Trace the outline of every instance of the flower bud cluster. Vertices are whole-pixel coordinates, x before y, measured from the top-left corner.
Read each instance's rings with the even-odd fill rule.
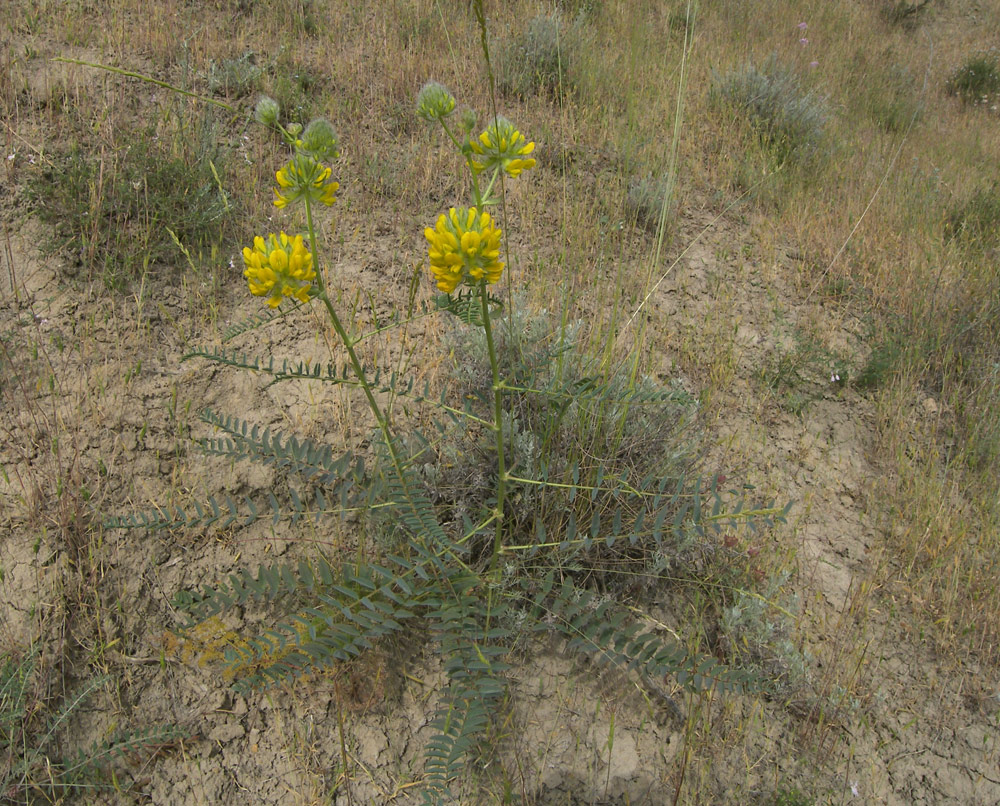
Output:
[[[261,96],[256,105],[254,115],[257,121],[280,130],[295,153],[293,157],[276,173],[275,206],[281,209],[304,198],[330,206],[334,203],[339,184],[331,179],[332,170],[327,164],[339,158],[338,138],[331,123],[323,118],[314,119],[304,129],[299,123],[290,123],[283,127],[279,121],[280,108],[278,102],[267,96]]]
[[[452,114],[456,106],[456,101],[453,95],[440,83],[430,81],[423,86],[417,96],[417,115],[428,122],[440,121]]]
[[[280,108],[278,102],[268,96],[261,96],[256,105],[254,115],[256,120],[262,124],[274,127],[278,126]]]

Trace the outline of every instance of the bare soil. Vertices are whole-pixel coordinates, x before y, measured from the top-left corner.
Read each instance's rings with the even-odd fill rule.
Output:
[[[226,531],[101,531],[91,514],[148,509],[188,491],[227,491],[235,495],[270,489],[273,470],[204,457],[189,442],[211,432],[195,415],[206,407],[342,444],[363,439],[363,406],[330,386],[282,384],[180,358],[193,344],[215,344],[224,326],[261,310],[234,269],[217,298],[213,320],[172,268],[158,267],[149,288],[119,297],[67,275],[66,258],[41,253],[43,234],[9,188],[4,194],[0,330],[12,356],[37,356],[5,379],[0,490],[0,609],[5,643],[38,644],[68,691],[81,669],[112,669],[116,677],[75,716],[71,744],[83,747],[116,729],[166,722],[186,728],[189,738],[124,766],[117,792],[83,792],[82,802],[186,804],[416,803],[424,740],[443,673],[437,658],[417,652],[404,666],[387,652],[316,678],[246,697],[234,695],[214,664],[201,664],[170,635],[179,618],[170,603],[175,591],[217,581],[238,567],[306,553],[317,545],[330,554],[349,552],[358,542],[350,524],[295,531],[261,522],[238,537]],[[798,386],[807,396],[795,401],[765,381],[770,367],[805,331],[824,333],[825,350],[862,355],[859,323],[836,300],[797,286],[792,248],[764,250],[750,224],[689,202],[667,261],[691,245],[652,294],[645,308],[664,377],[680,375],[695,393],[709,381],[698,349],[728,342],[728,358],[712,366],[728,380],[707,406],[711,465],[773,497],[796,502],[790,519],[795,573],[787,588],[798,596],[792,640],[806,658],[807,678],[782,698],[718,696],[699,700],[674,692],[676,711],[650,700],[629,678],[567,657],[558,645],[535,646],[513,672],[514,706],[462,794],[463,803],[491,803],[492,764],[503,764],[513,777],[513,797],[540,804],[669,804],[683,775],[682,803],[772,803],[773,792],[800,790],[822,803],[994,804],[999,802],[997,670],[957,666],[900,616],[893,587],[870,574],[893,531],[880,515],[879,478],[888,471],[872,460],[876,415],[871,401],[809,364]],[[388,216],[348,235],[331,277],[348,299],[395,289],[400,301],[420,243],[407,221]],[[321,359],[328,353],[316,319],[303,313],[252,336],[263,352]],[[32,95],[48,93],[66,67],[38,62],[28,84]],[[220,630],[253,626],[264,616],[247,611],[227,620]],[[411,333],[432,355],[438,333],[430,323]],[[913,400],[912,417],[931,416],[936,400]],[[666,620],[683,616],[654,604],[650,612]],[[59,477],[75,489],[56,490]]]

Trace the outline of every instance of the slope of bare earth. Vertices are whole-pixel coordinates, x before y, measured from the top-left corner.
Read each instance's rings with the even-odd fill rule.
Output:
[[[149,287],[118,296],[67,275],[69,260],[40,251],[46,235],[9,186],[3,192],[0,334],[4,344],[0,441],[0,630],[4,647],[38,646],[56,699],[93,674],[108,672],[111,679],[74,715],[68,743],[73,749],[104,740],[114,731],[164,723],[180,725],[188,738],[123,762],[114,788],[81,791],[80,802],[177,804],[418,803],[424,744],[444,672],[435,656],[386,646],[334,672],[249,696],[235,695],[212,662],[201,663],[173,637],[175,592],[220,580],[239,566],[301,556],[318,547],[334,557],[355,550],[359,537],[352,522],[297,528],[260,521],[249,530],[102,531],[92,514],[144,510],[205,491],[239,495],[271,489],[274,470],[202,456],[190,441],[211,432],[196,416],[206,406],[342,447],[364,446],[367,422],[360,401],[333,386],[279,384],[180,357],[195,344],[217,344],[220,330],[261,310],[234,270],[207,310],[195,277],[180,283],[178,269],[155,266]],[[530,646],[514,662],[511,710],[498,724],[482,763],[469,769],[458,798],[465,803],[502,803],[502,779],[525,804],[803,803],[992,804],[1000,802],[998,671],[943,657],[902,610],[884,571],[892,527],[882,518],[873,403],[837,378],[836,361],[865,355],[860,325],[847,303],[801,286],[795,250],[772,244],[753,219],[712,208],[691,194],[654,288],[641,310],[661,378],[681,377],[691,392],[716,390],[704,404],[708,470],[754,486],[764,498],[794,501],[788,526],[760,537],[769,552],[786,554],[788,573],[770,593],[761,619],[786,638],[762,642],[752,660],[787,680],[780,693],[765,697],[648,692],[625,674],[584,664],[555,643]],[[345,301],[378,298],[381,317],[406,299],[409,269],[422,248],[417,222],[388,212],[348,223],[331,274]],[[254,333],[242,347],[325,361],[329,334],[305,311]],[[442,327],[432,320],[409,331],[424,376],[436,380]],[[88,81],[63,67],[37,64],[24,89],[40,105],[56,83]],[[655,623],[684,632],[683,603],[654,592],[646,610]],[[267,615],[247,607],[217,626],[217,634],[261,625]],[[933,415],[939,403],[928,397],[912,400],[913,421]],[[39,133],[26,122],[15,138],[30,143]],[[740,650],[715,637],[719,652]]]
[[[216,671],[174,650],[167,630],[177,622],[169,603],[175,590],[220,578],[236,566],[303,550],[303,537],[267,527],[235,541],[226,534],[106,532],[96,567],[52,538],[63,514],[46,481],[57,472],[44,442],[58,429],[65,472],[111,510],[166,500],[181,484],[242,492],[268,488],[271,470],[224,465],[188,450],[180,412],[205,407],[262,413],[285,411],[281,424],[306,435],[337,433],[343,401],[325,389],[267,385],[247,374],[212,371],[178,359],[185,347],[215,331],[192,316],[177,292],[160,289],[141,312],[133,302],[92,295],[60,277],[57,261],[37,253],[35,225],[24,219],[8,237],[2,327],[5,338],[41,344],[49,360],[16,376],[25,405],[5,411],[2,547],[4,632],[9,642],[35,641],[120,671],[114,686],[98,694],[79,719],[75,740],[101,739],[112,726],[172,722],[189,730],[190,739],[131,770],[130,799],[158,803],[305,803],[327,791],[346,804],[338,724],[343,723],[354,803],[406,803],[418,772],[434,689],[442,674],[433,657],[416,656],[401,677],[388,657],[375,657],[365,667],[249,698],[231,695]],[[691,210],[684,221],[679,242],[692,245],[646,303],[667,373],[685,359],[672,348],[689,328],[726,328],[734,335],[726,391],[709,404],[713,465],[796,502],[791,517],[797,568],[792,587],[799,601],[792,643],[802,652],[806,670],[786,698],[683,702],[680,715],[650,705],[628,682],[575,663],[555,647],[535,647],[512,674],[518,703],[497,746],[506,766],[518,770],[519,786],[539,803],[664,803],[677,784],[686,734],[691,747],[684,801],[733,803],[765,790],[775,780],[815,793],[821,802],[996,803],[1000,797],[995,751],[996,701],[989,697],[992,670],[957,669],[894,619],[892,589],[875,587],[869,573],[881,542],[873,490],[881,469],[870,461],[872,404],[825,376],[809,377],[809,403],[794,412],[760,378],[772,355],[797,328],[817,321],[842,350],[861,350],[849,317],[825,301],[797,302],[782,263],[753,258],[753,234],[723,218],[699,236],[711,219],[708,211]],[[312,319],[305,315],[267,331],[275,352],[316,350]],[[254,311],[235,277],[219,304],[225,321]],[[348,531],[310,535],[329,551],[345,550],[353,541]],[[339,266],[341,281],[365,287],[365,270]],[[470,782],[469,803],[489,800]],[[722,293],[712,280],[722,272],[730,279]],[[926,412],[926,401],[914,401],[914,417]],[[693,708],[700,723],[685,727]],[[78,346],[58,352],[58,341]]]

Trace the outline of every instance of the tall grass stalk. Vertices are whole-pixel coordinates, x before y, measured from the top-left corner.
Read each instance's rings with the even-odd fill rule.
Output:
[[[684,114],[684,101],[687,88],[688,64],[694,45],[693,35],[697,5],[689,0],[686,2],[684,39],[682,47],[678,84],[675,99],[675,107],[674,120],[667,165],[666,186],[656,233],[656,244],[650,274],[647,280],[647,288],[654,267],[659,265],[669,211],[674,202],[678,169],[678,154]]]
[[[665,186],[660,205],[654,243],[643,287],[647,290],[643,301],[615,338],[619,312],[620,286],[623,275],[619,270],[616,277],[615,299],[607,338],[604,343],[602,362],[606,370],[613,359],[616,348],[622,344],[626,333],[645,302],[664,278],[666,274],[655,285],[651,285],[653,274],[659,265],[668,225],[668,220],[675,205],[678,169],[678,155],[683,128],[684,104],[687,90],[688,64],[694,45],[693,34],[697,5],[693,0],[688,0],[685,7],[685,27],[678,78],[674,101],[674,116],[672,135],[666,155],[667,169]],[[640,348],[630,352],[632,365],[630,371],[633,384],[638,374]],[[633,337],[637,345],[642,344],[645,337],[645,323]]]

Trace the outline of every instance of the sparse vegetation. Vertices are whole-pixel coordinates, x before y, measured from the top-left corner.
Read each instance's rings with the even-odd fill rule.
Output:
[[[51,246],[62,256],[69,269],[82,268],[85,277],[101,279],[107,286],[121,290],[169,258],[180,254],[177,240],[192,254],[203,254],[206,267],[219,260],[220,248],[238,234],[237,205],[223,185],[228,160],[215,141],[218,131],[206,117],[196,129],[178,132],[176,143],[163,142],[153,128],[113,132],[111,145],[95,153],[96,142],[85,137],[52,153],[49,161],[37,167],[35,179],[27,184],[27,197],[49,229]]]
[[[917,27],[932,4],[932,0],[881,0],[881,11],[883,18],[891,24],[898,25],[906,29],[913,29]]]
[[[924,105],[920,83],[906,70],[895,64],[885,72],[883,80],[876,83],[867,81],[867,110],[876,124],[890,133],[902,133],[920,120]]]
[[[997,0],[973,6],[931,2],[725,4],[410,0],[349,6],[285,0],[165,4],[115,0],[98,23],[76,4],[12,0],[0,30],[0,117],[5,125],[0,244],[0,799],[4,802],[230,803],[394,803],[522,803],[856,803],[900,799],[1000,802],[988,739],[996,730],[1000,579],[1000,294],[996,43]],[[472,194],[479,243],[461,243],[499,283],[449,288],[448,239],[420,233]],[[283,149],[314,118],[330,118],[339,141],[303,188]],[[477,122],[460,103],[436,138],[414,112],[413,95],[433,76],[475,103]],[[275,97],[284,131],[251,122],[260,92]],[[290,256],[281,289],[269,283],[271,245]],[[185,734],[127,734],[132,726],[177,724]],[[294,194],[315,194],[308,216]]]
[[[730,113],[744,116],[778,167],[792,160],[807,161],[819,154],[829,114],[825,101],[815,91],[804,88],[801,79],[792,68],[785,64],[774,54],[760,66],[750,63],[723,75],[714,75],[713,91],[718,101]]]
[[[988,186],[978,188],[969,199],[959,205],[948,214],[945,225],[945,237],[956,239],[972,249],[988,254],[1000,243],[1000,185],[995,181]]]
[[[137,757],[171,744],[185,736],[178,728],[151,726],[88,746],[71,738],[70,724],[89,698],[107,682],[107,677],[94,676],[54,706],[41,674],[38,649],[33,648],[27,651],[9,651],[0,655],[0,799],[5,803],[31,803],[63,799],[95,787],[123,790],[121,782],[112,785],[109,773],[112,763],[131,757]]]
[[[493,55],[498,89],[507,95],[527,98],[541,92],[553,94],[568,89],[571,84],[568,72],[573,61],[574,49],[578,47],[577,34],[572,24],[565,23],[562,13],[555,11],[536,15],[530,19],[523,30],[511,33],[508,39],[498,43],[494,48]]]
[[[1000,63],[996,49],[991,49],[968,58],[961,66],[956,69],[947,82],[947,88],[950,94],[957,96],[967,104],[994,108],[1000,94]]]

